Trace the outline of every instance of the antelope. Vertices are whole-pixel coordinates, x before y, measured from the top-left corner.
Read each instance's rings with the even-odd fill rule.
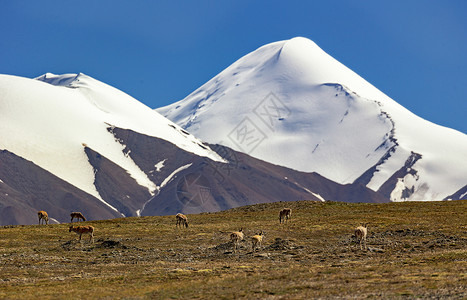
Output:
[[[81,220],[86,221],[86,219],[82,213],[80,212],[73,212],[69,215],[71,216],[71,221],[72,223],[75,218],[76,218],[79,223],[80,219],[83,219]]]
[[[47,226],[49,220],[47,212],[43,211],[38,211],[38,213],[39,225],[41,225],[41,220],[44,220],[44,222]]]
[[[364,244],[365,249],[367,249],[366,239],[367,235],[367,228],[368,224],[364,224],[366,225],[358,226],[355,230],[355,235],[360,245],[360,249],[363,250],[362,247],[362,241]]]
[[[187,218],[184,214],[178,213],[176,216],[176,226],[180,227],[186,226],[184,227],[188,228],[188,222]]]
[[[253,253],[255,250],[257,245],[259,244],[259,247],[261,247],[263,235],[263,231],[262,231],[257,235],[252,236],[252,247]]]
[[[243,230],[242,227],[239,231],[233,232],[230,235],[230,239],[232,243],[233,241],[234,251],[235,253],[238,247],[239,242],[243,240],[244,238]]]
[[[293,211],[289,208],[285,208],[281,210],[279,214],[279,220],[281,224],[290,218],[291,218],[291,211]]]
[[[85,226],[76,226],[76,227],[72,225],[72,226],[69,227],[69,232],[75,231],[74,232],[78,234],[79,234],[79,239],[81,242],[82,235],[85,234],[89,234],[90,236],[90,242],[93,242],[93,237],[94,227],[89,225]]]

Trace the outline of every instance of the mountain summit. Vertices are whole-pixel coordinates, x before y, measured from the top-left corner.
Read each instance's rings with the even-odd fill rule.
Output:
[[[326,53],[309,39],[299,37],[266,45],[243,57],[182,100],[157,111],[204,141],[221,144],[263,160],[300,171],[315,172],[343,184],[360,183],[384,195],[392,201],[458,199],[467,196],[467,135],[457,131],[434,124],[415,115],[387,96],[361,77]]]

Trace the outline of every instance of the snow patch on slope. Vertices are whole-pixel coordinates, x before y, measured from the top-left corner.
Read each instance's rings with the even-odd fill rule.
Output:
[[[160,172],[164,166],[167,159],[165,159],[161,161],[154,165],[155,170],[156,172]]]
[[[166,186],[174,177],[176,174],[188,168],[193,164],[191,163],[189,164],[187,164],[180,167],[175,170],[160,184],[159,189],[159,190]]]

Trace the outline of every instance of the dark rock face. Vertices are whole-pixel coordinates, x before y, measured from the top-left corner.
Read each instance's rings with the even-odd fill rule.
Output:
[[[104,200],[113,207],[126,216],[136,216],[136,212],[145,202],[151,195],[147,188],[140,185],[122,168],[98,153],[87,147],[85,147],[85,152],[88,157],[89,163],[93,166],[95,174],[95,180],[94,184],[99,193]]]
[[[52,222],[70,222],[70,211],[81,211],[88,220],[107,219],[125,216],[148,215],[167,215],[179,212],[192,213],[217,211],[244,205],[282,201],[315,200],[327,200],[351,202],[388,202],[387,198],[357,183],[346,185],[338,184],[315,173],[306,173],[271,164],[219,145],[203,145],[214,150],[225,159],[226,163],[217,162],[182,150],[170,142],[124,129],[109,127],[116,140],[125,146],[123,152],[128,155],[158,188],[152,195],[147,187],[141,186],[122,168],[87,146],[83,148],[95,172],[95,186],[101,197],[108,205],[39,167],[33,163],[5,150],[0,153],[0,225],[31,224],[38,224],[37,210],[46,210]]]
[[[115,128],[111,130],[117,139],[130,150],[129,155],[148,176],[159,186],[168,178],[170,178],[160,190],[158,194],[149,200],[142,211],[142,215],[159,215],[174,214],[180,211],[187,213],[193,213],[222,210],[243,205],[281,201],[319,200],[319,196],[327,200],[354,202],[387,202],[386,198],[360,184],[341,185],[325,178],[316,173],[306,173],[271,164],[219,145],[208,145],[228,162],[224,163],[216,162],[204,157],[200,157],[179,149],[175,145],[159,139],[142,135],[128,130]],[[164,167],[158,171],[154,170],[155,165],[164,160]]]
[[[379,188],[378,192],[388,199],[390,199],[391,192],[395,189],[398,179],[403,178],[408,174],[416,176],[418,171],[412,168],[417,161],[423,157],[419,153],[412,152],[408,159],[406,161],[403,167],[402,167],[397,171]],[[415,191],[407,189],[403,191],[402,198],[408,198]]]
[[[2,180],[0,183],[0,225],[31,224],[38,224],[37,210],[43,210],[47,211],[50,219],[48,223],[54,223],[53,218],[59,222],[70,222],[70,211],[80,211],[90,220],[121,217],[121,214],[110,209],[98,199],[84,192],[31,162],[17,156],[9,151],[4,150],[0,152],[0,177]]]
[[[467,199],[467,185],[464,186],[464,187],[459,190],[455,193],[445,198],[444,200],[460,200]]]

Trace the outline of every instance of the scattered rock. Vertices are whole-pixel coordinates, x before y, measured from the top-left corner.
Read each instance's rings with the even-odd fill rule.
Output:
[[[285,251],[283,250],[300,249],[304,247],[302,246],[298,246],[294,244],[291,240],[285,240],[280,238],[276,238],[273,244],[266,246],[265,249],[272,250],[280,250]]]
[[[116,248],[127,249],[128,247],[124,245],[121,241],[115,240],[105,240],[100,243],[100,244],[95,247],[100,248]]]
[[[381,248],[371,247],[367,247],[367,250],[371,252],[384,253],[385,251],[385,250]]]
[[[233,244],[230,240],[229,242],[223,243],[218,245],[213,248],[216,250],[224,250],[233,249]]]

